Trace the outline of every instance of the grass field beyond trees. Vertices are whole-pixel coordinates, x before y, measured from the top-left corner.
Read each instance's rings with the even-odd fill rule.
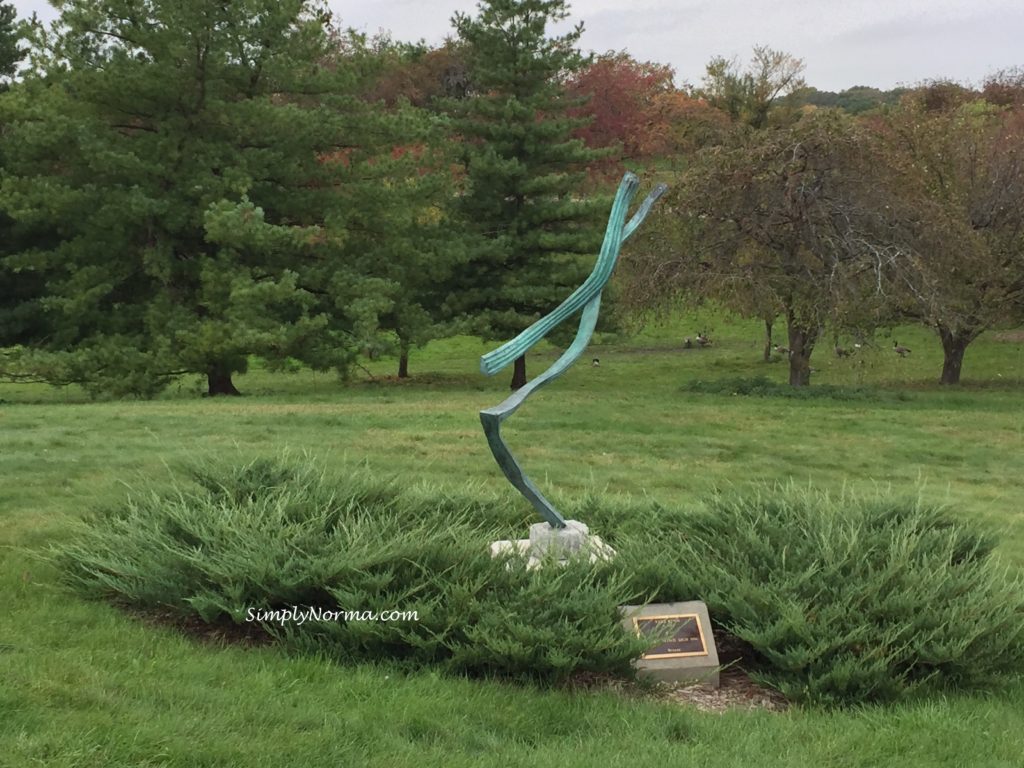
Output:
[[[239,461],[288,449],[309,450],[330,468],[366,463],[372,470],[488,496],[508,493],[483,439],[476,413],[507,395],[505,375],[489,381],[475,372],[481,343],[464,338],[433,343],[410,361],[411,381],[392,380],[394,360],[375,361],[348,386],[325,374],[266,374],[257,364],[236,382],[244,398],[202,399],[198,382],[184,380],[155,401],[94,402],[76,390],[0,384],[0,576],[6,601],[0,644],[0,766],[556,765],[853,766],[1019,766],[1024,749],[1024,685],[1016,680],[988,695],[926,697],[900,705],[831,712],[798,707],[782,713],[732,711],[720,716],[617,694],[552,690],[401,670],[382,663],[344,666],[267,647],[225,647],[199,642],[101,603],[84,602],[63,586],[45,553],[69,536],[87,510],[118,504],[130,487],[159,482],[181,463],[207,457]],[[712,314],[684,318],[592,349],[601,366],[578,365],[511,419],[505,431],[526,469],[559,504],[585,520],[588,494],[647,495],[666,505],[689,506],[720,485],[745,489],[780,480],[827,490],[882,490],[946,505],[952,517],[975,521],[1000,535],[997,554],[1012,573],[1024,568],[1024,342],[1019,334],[985,334],[968,350],[961,387],[938,388],[941,346],[923,329],[904,328],[894,335],[914,352],[900,360],[886,337],[852,360],[830,357],[827,346],[815,352],[813,385],[828,384],[827,396],[784,397],[749,380],[786,381],[785,364],[762,364],[758,323],[731,322]],[[707,329],[715,346],[683,352],[681,340]],[[555,349],[541,346],[528,365],[535,374],[554,358]],[[506,494],[525,531],[534,514],[522,500]]]

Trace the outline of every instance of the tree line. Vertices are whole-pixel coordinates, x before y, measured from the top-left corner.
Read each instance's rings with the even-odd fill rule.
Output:
[[[940,383],[958,384],[966,348],[985,330],[1024,323],[1024,71],[997,72],[979,90],[943,80],[907,90],[898,102],[859,114],[799,104],[802,62],[770,49],[757,49],[747,70],[719,61],[708,67],[707,95],[734,115],[731,128],[719,141],[694,153],[686,170],[677,174],[665,207],[648,226],[645,244],[631,261],[631,301],[637,308],[712,299],[743,315],[765,321],[765,359],[771,355],[773,323],[781,316],[786,323],[791,385],[809,385],[811,353],[830,332],[837,355],[850,352],[838,344],[841,335],[866,343],[877,329],[917,321],[934,330],[945,354]]]
[[[575,45],[580,29],[559,37],[548,34],[549,23],[566,16],[562,2],[496,0],[453,20],[458,57],[337,30],[319,4],[298,0],[225,3],[65,0],[55,25],[5,23],[4,40],[27,42],[8,51],[11,67],[27,53],[22,74],[0,98],[0,225],[4,233],[0,264],[0,339],[6,376],[62,384],[76,382],[97,393],[152,395],[180,374],[205,374],[209,394],[236,394],[233,378],[255,355],[273,367],[304,366],[347,373],[361,354],[399,351],[405,375],[411,348],[439,335],[465,331],[493,340],[515,333],[580,283],[600,236],[600,200],[577,192],[596,153],[573,135],[583,118],[569,114],[577,100],[562,88],[563,77],[586,64]],[[526,381],[525,360],[520,360],[513,385]],[[429,93],[417,93],[415,79],[428,80]]]
[[[410,352],[432,338],[466,332],[490,341],[511,337],[554,307],[583,280],[597,251],[613,185],[626,167],[668,180],[673,194],[630,257],[616,304],[620,313],[709,299],[765,322],[768,335],[780,314],[788,323],[792,383],[808,384],[810,354],[826,328],[857,334],[912,317],[935,328],[948,354],[943,381],[956,381],[965,348],[982,330],[1022,319],[1021,149],[1024,82],[1016,71],[995,76],[979,91],[949,83],[932,83],[857,113],[810,104],[801,61],[766,47],[756,48],[749,66],[716,57],[698,87],[676,87],[672,69],[618,52],[585,56],[578,47],[582,24],[556,36],[549,28],[570,15],[565,0],[483,0],[474,15],[455,14],[452,38],[435,48],[340,30],[322,5],[304,0],[207,3],[190,0],[60,0],[56,23],[16,22],[11,6],[0,3],[0,370],[7,379],[80,384],[95,394],[152,396],[181,374],[205,375],[208,394],[237,394],[233,379],[256,356],[272,369],[305,366],[347,374],[363,355],[398,354],[400,376],[408,375]],[[526,362],[519,359],[510,384],[526,383]]]

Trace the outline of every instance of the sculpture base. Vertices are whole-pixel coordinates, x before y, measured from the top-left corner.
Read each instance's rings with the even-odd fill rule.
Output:
[[[529,539],[492,541],[490,549],[492,558],[507,553],[528,555],[527,568],[532,569],[539,567],[544,562],[563,564],[574,557],[587,557],[590,563],[609,559],[615,555],[615,550],[604,542],[599,536],[591,535],[587,526],[579,521],[568,520],[565,528],[554,528],[547,523],[538,523],[531,526]]]

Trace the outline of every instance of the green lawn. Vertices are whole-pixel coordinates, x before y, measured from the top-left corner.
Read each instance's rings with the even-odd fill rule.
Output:
[[[504,483],[486,448],[476,414],[507,394],[507,375],[488,380],[476,373],[478,356],[488,349],[475,340],[454,338],[413,355],[411,382],[389,380],[394,361],[367,363],[376,381],[359,372],[348,386],[324,374],[271,375],[256,369],[236,381],[246,398],[207,401],[187,379],[153,402],[91,402],[77,390],[0,384],[0,568],[5,604],[0,621],[0,766],[558,765],[845,766],[1021,766],[1024,753],[1024,685],[1018,682],[988,697],[958,697],[837,713],[795,709],[783,714],[735,712],[717,715],[617,695],[539,690],[374,667],[345,668],[307,658],[289,658],[272,648],[219,648],[144,624],[108,606],[85,603],[59,585],[54,569],[40,556],[87,509],[122,498],[127,484],[159,478],[187,456],[274,452],[284,446],[311,450],[326,463],[359,462],[409,478],[503,490]],[[943,391],[935,384],[942,361],[938,342],[921,329],[903,329],[895,336],[914,353],[897,359],[888,338],[853,360],[833,358],[828,344],[816,353],[814,382],[872,388],[878,398],[797,400],[683,393],[687,380],[762,375],[784,381],[785,365],[759,363],[759,328],[707,315],[649,329],[627,341],[593,347],[600,367],[582,363],[526,404],[505,429],[510,444],[553,499],[567,504],[587,491],[651,495],[666,503],[689,504],[715,485],[790,480],[832,489],[881,486],[947,503],[956,515],[983,520],[1003,532],[1002,557],[1011,569],[1024,566],[1024,342],[986,335],[967,351],[963,386]],[[712,349],[681,351],[681,338],[705,328],[716,341]],[[529,360],[532,374],[554,359],[554,349],[543,348]],[[523,512],[524,528],[531,515],[525,502],[508,497]]]

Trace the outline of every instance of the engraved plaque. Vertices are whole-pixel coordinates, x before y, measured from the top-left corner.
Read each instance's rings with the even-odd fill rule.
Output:
[[[682,614],[635,616],[632,620],[638,636],[649,636],[660,642],[641,656],[641,660],[666,659],[709,656],[703,628],[699,616],[694,613]]]

